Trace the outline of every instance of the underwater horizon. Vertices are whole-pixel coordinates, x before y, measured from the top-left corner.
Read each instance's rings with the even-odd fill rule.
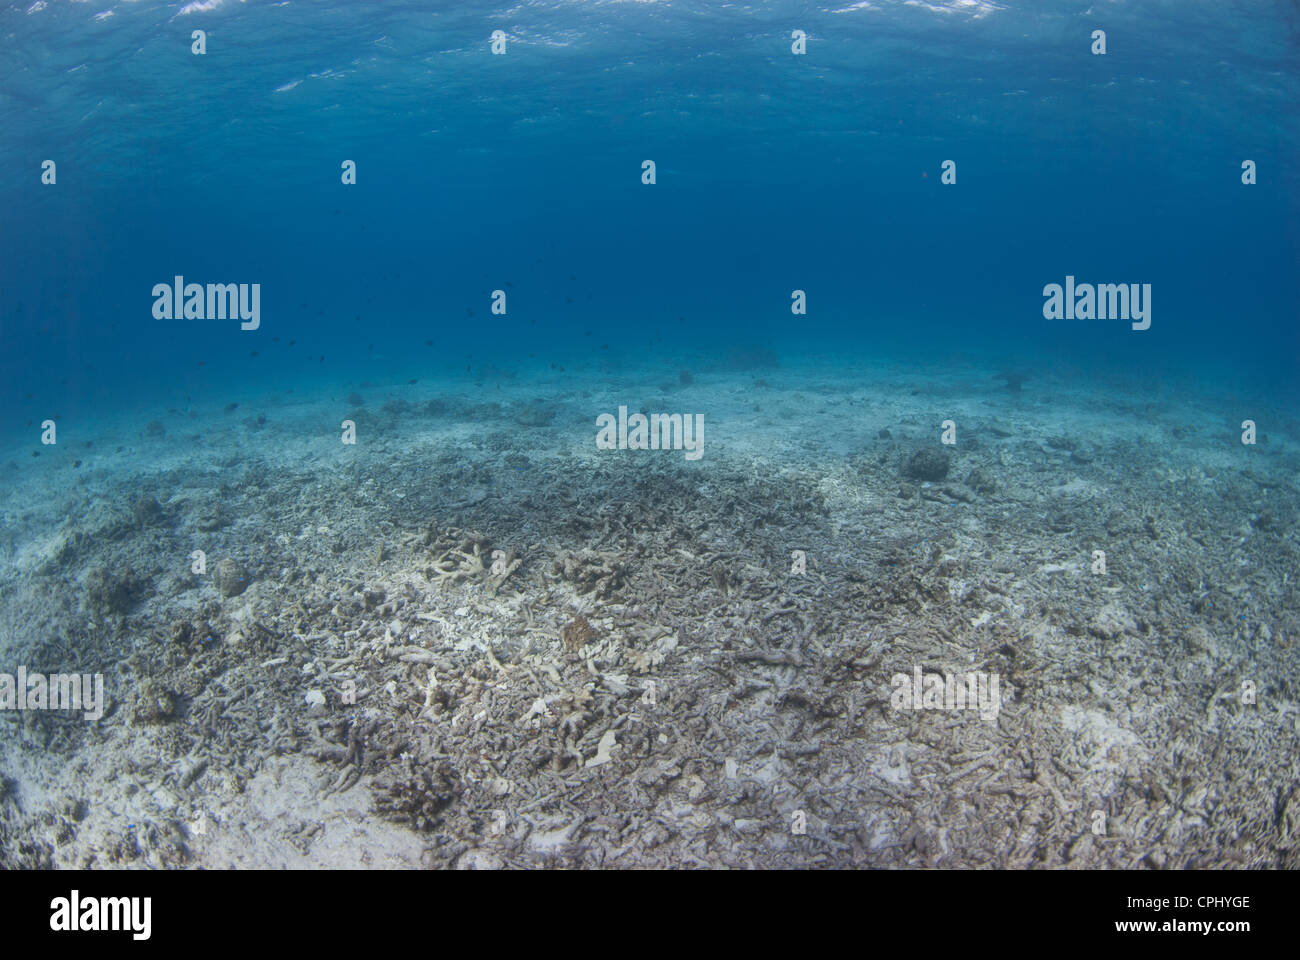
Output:
[[[4,867],[354,866],[359,843],[383,866],[1295,867],[1300,795],[1288,776],[1300,706],[1295,522],[1300,515],[1300,333],[1295,286],[1300,255],[1300,7],[1295,2],[891,0],[816,2],[187,2],[26,0],[0,7],[0,473],[0,859]],[[103,678],[94,720],[23,707],[17,669]],[[979,716],[944,722],[890,696],[954,671],[971,673]],[[1081,839],[1098,809],[1114,827],[1106,842]],[[95,775],[66,780],[67,758],[84,757]],[[1223,766],[1276,758],[1225,780]],[[1065,757],[1050,776],[1029,757]]]

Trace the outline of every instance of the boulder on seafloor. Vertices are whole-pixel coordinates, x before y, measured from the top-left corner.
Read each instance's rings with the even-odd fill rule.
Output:
[[[141,600],[148,588],[147,582],[128,565],[116,564],[112,567],[102,564],[97,564],[88,570],[83,581],[84,592],[83,597],[86,609],[95,615],[125,614]]]
[[[936,482],[944,479],[947,475],[949,468],[949,456],[945,451],[933,448],[925,448],[917,451],[904,463],[902,473],[906,477],[914,480]]]
[[[251,580],[248,574],[242,566],[234,560],[229,558],[224,558],[217,563],[213,571],[213,583],[224,598],[240,595],[248,586]]]

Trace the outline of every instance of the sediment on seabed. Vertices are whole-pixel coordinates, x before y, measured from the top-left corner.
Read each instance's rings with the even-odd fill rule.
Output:
[[[545,395],[490,403],[449,395],[388,401],[383,415],[352,414],[383,452],[296,461],[274,441],[277,413],[231,424],[165,465],[128,476],[105,466],[39,509],[18,486],[8,495],[1,608],[7,661],[52,672],[105,673],[108,708],[99,723],[52,711],[0,712],[0,847],[5,867],[303,865],[545,866],[1296,867],[1300,821],[1296,586],[1297,436],[1242,454],[1229,428],[1164,426],[1189,419],[1112,409],[1110,429],[1065,432],[1062,411],[1007,388],[959,416],[959,443],[937,444],[939,415],[895,404],[854,413],[843,454],[808,453],[807,409],[829,422],[817,390],[768,374],[743,388],[758,429],[787,431],[767,450],[727,444],[727,420],[708,425],[713,445],[698,464],[671,452],[595,451],[591,417]],[[922,673],[997,675],[1003,700],[994,717],[971,711],[893,709],[892,678]],[[698,380],[651,409],[700,409]],[[467,431],[456,444],[416,442],[433,428]],[[190,573],[193,550],[206,551],[208,574]],[[1094,573],[1095,549],[1106,552],[1107,573]]]

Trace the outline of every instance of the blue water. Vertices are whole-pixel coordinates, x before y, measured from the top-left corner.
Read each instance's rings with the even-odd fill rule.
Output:
[[[8,434],[56,409],[63,418],[272,386],[427,376],[480,364],[563,363],[601,354],[630,357],[759,346],[789,360],[812,354],[970,358],[1208,385],[1288,402],[1296,398],[1296,312],[1300,10],[1294,2],[1077,2],[765,3],[125,3],[12,3],[0,11],[0,387]],[[180,273],[190,282],[261,283],[261,329],[247,333],[231,320],[155,320],[151,289]],[[1070,275],[1082,282],[1152,284],[1152,327],[1139,333],[1120,320],[1045,321],[1042,288]],[[490,314],[491,290],[508,292],[507,315]],[[808,291],[808,315],[790,314],[794,289]],[[1090,54],[1092,30],[1106,30],[1107,54]],[[807,31],[807,55],[791,54],[793,29]],[[207,31],[207,54],[190,53],[193,29]],[[57,184],[41,184],[42,161],[57,162]],[[356,161],[357,185],[339,182],[344,160]],[[1241,184],[1242,161],[1256,162],[1258,184]],[[641,184],[641,162],[657,163],[657,184]],[[941,184],[943,161],[957,162],[957,184]],[[506,55],[490,53],[490,34],[505,31]]]

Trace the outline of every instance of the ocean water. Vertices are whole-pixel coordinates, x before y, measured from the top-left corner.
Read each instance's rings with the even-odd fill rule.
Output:
[[[1104,661],[1137,664],[1184,649],[1210,692],[1261,669],[1295,679],[1294,519],[1300,516],[1296,269],[1300,259],[1300,7],[1282,0],[722,2],[36,2],[0,8],[0,512],[6,663],[105,674],[114,705],[90,732],[54,738],[68,752],[107,742],[125,752],[159,731],[139,702],[146,678],[170,691],[160,721],[184,730],[190,757],[215,750],[214,667],[178,666],[148,644],[218,662],[205,644],[332,678],[307,688],[266,668],[264,700],[303,755],[323,724],[360,722],[342,692],[346,660],[357,637],[436,651],[440,670],[465,671],[485,649],[508,669],[540,671],[532,656],[563,656],[579,612],[603,639],[593,674],[637,687],[638,665],[690,673],[757,640],[767,659],[744,659],[768,701],[729,734],[734,761],[773,792],[769,808],[725,815],[754,824],[789,820],[784,771],[747,755],[765,710],[782,725],[791,698],[857,724],[844,698],[892,675],[809,682],[805,666],[890,636],[903,675],[917,663],[983,664],[1030,636],[1036,661],[1094,681],[1019,701],[1048,712],[1015,724],[1116,764],[1096,785],[1114,819],[1137,824],[1128,784],[1161,767],[1161,732]],[[878,800],[826,799],[809,832],[842,839],[812,848],[798,835],[710,844],[700,863],[1060,866],[1015,845],[989,849],[974,838],[903,848]],[[100,808],[68,852],[4,852],[10,866],[137,858],[150,866],[275,862],[275,808],[264,808],[266,849],[242,853],[193,828],[229,786],[197,778],[149,816],[186,823],[183,855],[158,842],[115,847],[113,764],[104,760]],[[1182,864],[1287,863],[1287,836],[1268,835],[1255,788],[1220,792],[1161,856]],[[460,767],[446,775],[448,799],[413,812],[392,800],[395,772],[366,767],[329,798],[356,789],[392,866],[419,862],[390,824],[422,837],[494,808]],[[622,408],[703,418],[703,455],[602,448],[598,418]],[[915,737],[900,732],[884,755],[852,758],[856,777],[912,798]],[[352,676],[376,725],[405,714],[375,690],[423,683],[408,651],[401,678]],[[470,845],[486,865],[593,861],[522,841],[509,850]],[[56,773],[17,758],[24,733],[14,720],[5,775],[57,796]],[[822,584],[814,601],[781,579],[795,552],[813,553]],[[507,582],[461,566],[455,550],[524,561]],[[232,593],[190,567],[194,550],[239,564]],[[256,314],[216,316],[209,284],[240,285]],[[599,776],[597,721],[571,745],[583,776]],[[426,719],[432,744],[470,700],[461,688]],[[383,581],[385,595],[342,624],[336,604]],[[618,554],[617,572],[574,572],[582,550]],[[831,825],[856,811],[878,826],[847,842]],[[324,599],[292,624],[265,626],[314,590]],[[734,775],[696,742],[701,783]],[[557,689],[524,687],[523,706],[582,686],[565,672]],[[1084,313],[1082,290],[1102,284],[1116,309]],[[1021,661],[996,664],[1005,685],[1034,690]],[[1243,822],[1264,831],[1248,850],[1224,838]],[[346,842],[319,842],[319,862],[347,862]],[[162,644],[181,621],[195,624],[193,647]],[[1135,855],[1086,853],[1096,866],[1131,866]],[[1295,709],[1289,680],[1274,689],[1276,710]],[[798,744],[814,735],[802,721],[777,737]],[[912,463],[918,451],[939,451],[942,471]],[[780,627],[787,599],[801,610],[798,626]],[[255,780],[263,760],[243,758],[240,777]],[[613,764],[651,764],[630,746]],[[1113,558],[1101,586],[1094,551]]]
[[[1286,391],[1294,384],[1296,224],[1296,10],[1292,3],[1107,3],[1087,12],[1070,3],[727,3],[324,4],[50,4],[13,4],[4,11],[4,202],[0,298],[6,340],[4,406],[24,421],[54,406],[65,414],[249,384],[424,371],[468,357],[585,356],[596,339],[626,353],[754,340],[784,350],[1017,354],[1037,364],[1067,363]],[[246,335],[224,322],[153,319],[151,288],[180,274],[198,283],[261,283],[263,328]],[[1152,284],[1152,328],[1137,337],[1121,322],[1044,320],[1042,287],[1070,275],[1087,282]],[[510,292],[505,317],[489,314],[490,290]],[[808,314],[790,315],[792,290],[808,291]],[[192,30],[209,32],[206,55],[190,52]],[[1092,30],[1106,30],[1106,55],[1090,54]],[[506,31],[506,54],[490,54],[492,30]],[[356,161],[356,187],[341,184],[343,161]],[[641,184],[642,161],[657,163],[657,184]],[[807,54],[792,55],[792,31],[807,33]],[[56,162],[57,185],[41,185],[44,160]],[[1256,163],[1258,183],[1242,185],[1242,161]],[[940,182],[946,160],[956,163],[956,184]]]

